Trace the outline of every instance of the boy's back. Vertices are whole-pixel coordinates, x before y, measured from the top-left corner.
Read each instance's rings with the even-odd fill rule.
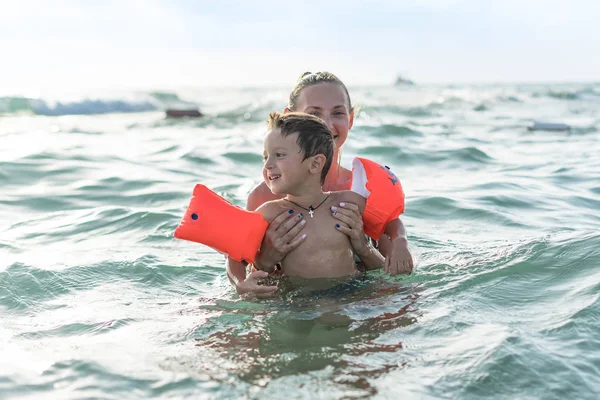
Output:
[[[341,202],[348,202],[357,204],[362,212],[365,204],[365,199],[361,196],[350,191],[331,192],[329,198],[315,210],[312,219],[307,211],[284,199],[270,201],[266,203],[257,210],[270,222],[282,212],[291,208],[297,213],[303,212],[306,225],[303,231],[307,236],[299,247],[288,253],[281,263],[284,274],[288,276],[299,276],[305,278],[335,278],[353,275],[357,272],[353,249],[348,236],[336,229],[337,220],[331,215],[331,206],[337,206]]]

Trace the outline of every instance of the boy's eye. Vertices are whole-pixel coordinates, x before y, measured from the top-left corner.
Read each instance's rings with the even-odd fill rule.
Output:
[[[282,153],[276,153],[276,156],[278,157],[282,157],[286,154]]]
[[[265,155],[262,156],[263,161],[266,161],[267,160],[267,156]]]

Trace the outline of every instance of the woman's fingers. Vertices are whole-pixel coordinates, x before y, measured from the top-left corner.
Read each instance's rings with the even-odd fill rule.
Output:
[[[276,291],[278,287],[276,285],[272,286],[260,285],[257,280],[264,278],[268,276],[268,273],[261,271],[254,271],[247,276],[245,283],[247,284],[245,289],[248,294],[250,293],[259,297],[267,297]]]
[[[360,215],[360,210],[358,206],[356,204],[350,203],[341,202],[339,205],[342,209],[346,209],[351,211]]]
[[[286,254],[296,248],[303,242],[307,235],[305,234],[300,234],[302,235],[297,235],[294,239],[287,244],[285,248],[285,252]]]
[[[347,203],[339,203],[341,204],[345,204],[343,208],[336,206],[331,207],[333,217],[342,221],[353,227],[353,228],[362,230],[362,217],[357,206],[353,204]]]
[[[385,273],[390,273],[390,258],[388,257],[385,258],[384,269]]]
[[[400,274],[409,274],[413,271],[414,265],[412,259],[406,260],[392,260],[392,257],[388,256],[385,260],[384,269],[385,272],[393,276]]]
[[[270,246],[280,253],[287,253],[286,247],[290,241],[297,237],[299,233],[304,227],[304,222],[301,214],[294,215],[293,210],[289,210],[281,213],[271,222],[263,240],[263,247],[266,249]]]
[[[353,218],[347,215],[345,215],[339,212],[333,214],[333,217],[351,227],[354,227],[357,223],[357,221]]]
[[[354,232],[354,231],[346,225],[344,224],[336,224],[336,229],[345,234],[348,236],[352,236]]]
[[[389,266],[390,273],[392,276],[396,276],[399,273],[398,268],[399,266],[397,262],[394,262],[390,261],[390,268]]]
[[[256,270],[247,275],[245,282],[251,282],[255,284],[256,284],[258,279],[260,279],[268,277],[268,273],[264,271]]]
[[[276,291],[278,287],[276,286],[266,286],[255,284],[257,285],[253,288],[252,292],[256,294],[270,294]]]
[[[345,206],[344,207],[338,206],[332,206],[331,209],[335,215],[336,213],[350,216],[355,216],[360,217],[362,218],[358,208],[357,206],[347,203],[339,203],[341,204],[345,204]]]
[[[287,250],[289,242],[299,235],[300,230],[304,228],[304,224],[300,224],[302,221],[302,214],[294,214],[294,210],[290,210],[281,213],[270,223],[262,241],[259,254],[255,261],[256,265],[260,265],[264,268],[270,267],[283,259],[289,250]]]
[[[294,223],[288,231],[281,238],[281,242],[285,245],[291,242],[295,238],[296,238],[302,229],[304,229],[306,220],[302,219],[302,215],[301,213],[292,220],[285,223],[288,224],[288,222],[292,222]],[[283,233],[283,229],[282,230]]]
[[[281,213],[274,219],[272,221],[269,225],[269,230],[275,231],[279,229],[281,225],[293,215],[293,210],[288,210]]]
[[[287,212],[287,220],[285,219],[279,226],[276,230],[279,235],[282,236],[288,232],[297,224],[302,220],[302,213],[294,215],[293,210],[283,212],[284,217]],[[289,211],[292,211],[290,215]]]

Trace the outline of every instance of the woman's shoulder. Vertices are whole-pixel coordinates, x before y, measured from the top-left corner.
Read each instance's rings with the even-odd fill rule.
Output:
[[[263,204],[269,201],[276,200],[281,198],[284,196],[275,195],[273,194],[265,183],[266,182],[262,182],[254,188],[249,194],[248,196],[246,209],[252,211],[256,210]]]

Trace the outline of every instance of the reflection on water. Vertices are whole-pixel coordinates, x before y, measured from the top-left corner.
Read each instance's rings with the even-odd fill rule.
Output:
[[[256,303],[246,302],[217,302],[199,307],[219,312],[192,330],[199,357],[212,359],[211,377],[218,380],[224,369],[242,381],[252,385],[264,386],[280,378],[326,370],[331,377],[331,384],[367,395],[375,393],[375,389],[370,386],[367,378],[374,377],[405,364],[402,355],[403,344],[393,336],[394,330],[409,326],[417,321],[420,313],[415,305],[418,298],[419,287],[405,286],[397,282],[391,283],[370,278],[342,284],[326,291],[318,291],[316,295],[305,290],[280,291],[278,298]],[[197,362],[199,367],[205,369],[206,362]]]

